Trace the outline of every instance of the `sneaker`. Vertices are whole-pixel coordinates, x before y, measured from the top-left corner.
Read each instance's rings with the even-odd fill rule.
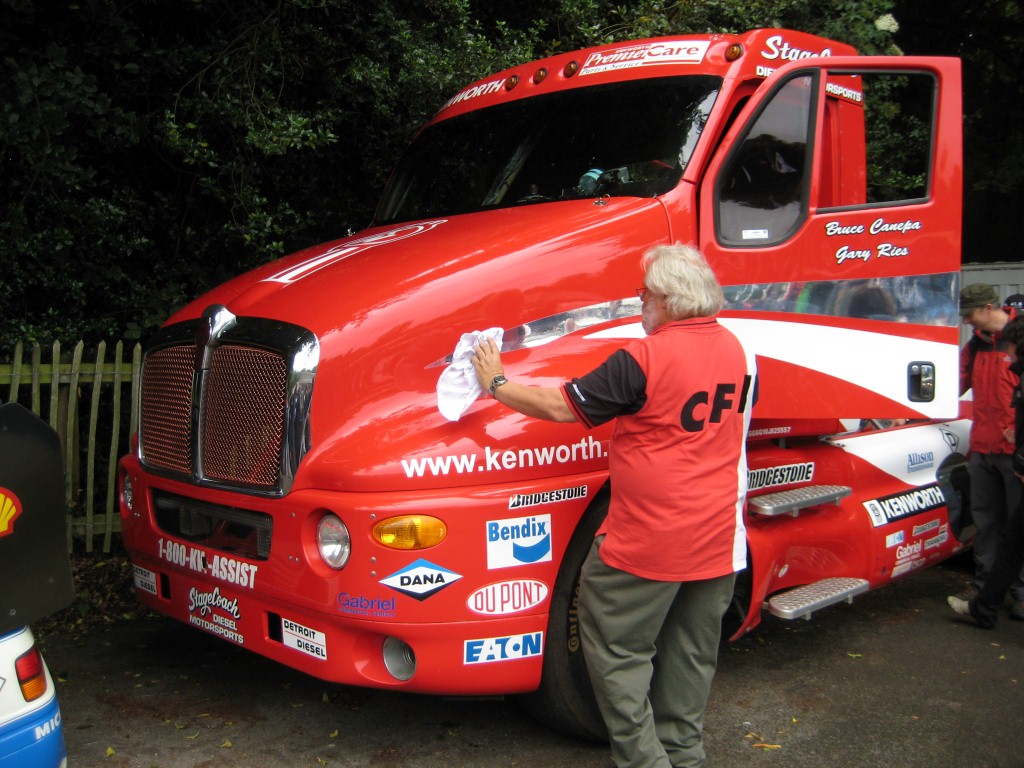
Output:
[[[1017,620],[1024,621],[1024,601],[1016,601],[1009,611],[1010,618]]]
[[[979,591],[977,587],[974,583],[969,583],[955,596],[962,601],[968,602],[978,596]]]
[[[966,616],[971,616],[969,601],[957,596],[947,596],[947,604],[959,615]]]

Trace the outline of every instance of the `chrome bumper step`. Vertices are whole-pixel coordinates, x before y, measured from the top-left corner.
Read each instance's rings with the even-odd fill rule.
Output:
[[[769,612],[778,617],[789,620],[801,618],[810,620],[812,612],[843,601],[851,603],[854,596],[867,591],[870,583],[864,579],[848,577],[834,577],[811,583],[771,597],[768,602]]]
[[[852,494],[852,490],[849,486],[829,485],[813,485],[790,490],[781,491],[750,498],[749,503],[750,511],[761,515],[774,516],[785,514],[789,514],[796,517],[801,509],[827,503],[838,503],[842,499]]]

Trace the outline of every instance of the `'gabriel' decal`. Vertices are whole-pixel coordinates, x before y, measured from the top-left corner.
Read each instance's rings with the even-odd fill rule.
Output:
[[[14,492],[0,486],[0,538],[14,533],[13,526],[14,520],[18,518],[22,511],[22,504]]]
[[[909,491],[863,502],[874,527],[879,527],[895,521],[917,515],[943,506],[946,502],[942,492],[937,484],[931,484]]]

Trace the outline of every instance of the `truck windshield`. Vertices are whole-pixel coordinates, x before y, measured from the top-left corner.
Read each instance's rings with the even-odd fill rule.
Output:
[[[654,197],[674,188],[685,168],[719,90],[722,79],[708,75],[649,79],[581,88],[524,99],[464,114],[428,127],[411,143],[384,193],[375,223],[381,224],[561,200],[608,196]]]

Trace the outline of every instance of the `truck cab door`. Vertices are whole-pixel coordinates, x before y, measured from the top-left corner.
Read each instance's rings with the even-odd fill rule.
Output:
[[[960,62],[956,59],[905,57],[834,57],[803,59],[776,70],[748,102],[716,150],[700,188],[700,244],[726,290],[726,307],[720,318],[758,355],[760,395],[754,416],[773,419],[954,418],[958,411],[958,296],[960,263],[962,163]]]

